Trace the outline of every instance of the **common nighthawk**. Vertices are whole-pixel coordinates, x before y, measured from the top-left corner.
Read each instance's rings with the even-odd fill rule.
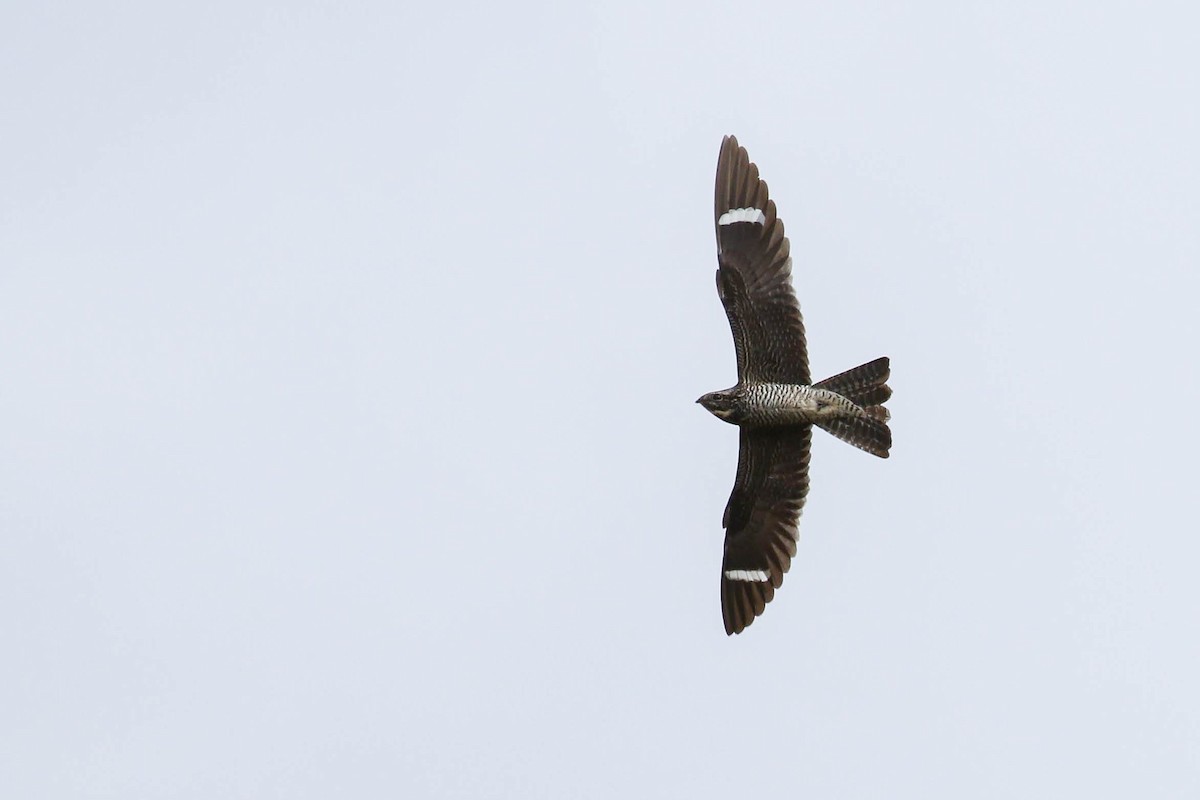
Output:
[[[739,462],[734,486],[722,519],[726,532],[721,581],[721,604],[726,634],[740,633],[760,615],[779,587],[797,549],[797,523],[808,491],[811,430],[814,424],[868,453],[887,459],[892,440],[885,403],[891,395],[889,358],[880,358],[812,385],[802,315],[791,284],[790,246],[765,183],[734,136],[723,139],[716,175],[715,216],[718,250],[717,288],[731,327],[736,352],[738,383],[730,389],[705,394],[697,401],[719,418],[740,428]]]

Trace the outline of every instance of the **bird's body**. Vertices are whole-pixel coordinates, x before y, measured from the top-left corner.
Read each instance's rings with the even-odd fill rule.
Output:
[[[863,412],[857,405],[835,392],[811,386],[782,383],[751,383],[744,386],[736,386],[722,393],[734,396],[733,411],[729,416],[716,415],[731,424],[762,427],[805,424],[811,424],[841,416],[860,416]]]
[[[804,324],[791,284],[790,246],[765,182],[733,136],[724,139],[717,168],[715,211],[718,246],[717,289],[729,321],[737,355],[739,381],[733,388],[704,395],[697,401],[722,420],[740,427],[740,450],[737,477],[722,520],[727,532],[721,582],[722,611],[727,634],[739,633],[757,617],[773,597],[796,552],[798,519],[807,494],[811,433],[813,424],[872,454],[886,459],[892,444],[885,403],[890,396],[888,358],[879,358],[813,385],[810,380]]]

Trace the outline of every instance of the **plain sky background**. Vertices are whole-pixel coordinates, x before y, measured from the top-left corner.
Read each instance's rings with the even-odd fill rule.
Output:
[[[0,10],[0,795],[13,798],[609,798],[614,797],[1013,798],[1200,797],[1200,523],[1196,522],[1200,322],[1200,15],[1191,3],[157,3],[8,3]],[[713,177],[721,135],[735,132],[767,178],[789,233],[816,378],[885,354],[893,359],[894,456],[882,462],[817,432],[798,557],[773,604],[743,636],[726,638],[719,614],[720,519],[736,465],[737,434],[693,401],[736,380],[731,338],[714,288]]]

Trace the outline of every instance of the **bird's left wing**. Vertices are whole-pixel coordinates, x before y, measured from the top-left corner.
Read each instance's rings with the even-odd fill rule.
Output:
[[[735,137],[727,136],[722,143],[716,175],[714,216],[718,245],[717,288],[731,326],[736,350],[739,380],[746,381],[810,384],[804,324],[791,283],[790,245],[766,184]]]
[[[739,462],[735,484],[726,508],[723,521],[726,533],[721,582],[722,613],[727,634],[739,633],[761,614],[780,586],[796,552],[799,518],[809,487],[808,469],[810,454],[811,424],[776,428],[741,428]]]

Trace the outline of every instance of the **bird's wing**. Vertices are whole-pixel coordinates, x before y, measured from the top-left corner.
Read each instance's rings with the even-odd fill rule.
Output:
[[[740,381],[810,384],[804,327],[800,309],[791,284],[790,245],[765,182],[759,178],[758,170],[733,135],[723,140],[716,173],[715,212],[719,268],[717,275],[718,292],[727,313],[734,338]]]
[[[779,428],[741,428],[739,462],[735,484],[726,508],[723,521],[726,533],[721,582],[721,600],[725,629],[728,634],[739,633],[761,614],[779,587],[796,551],[798,536],[797,523],[808,491],[811,426],[806,424]]]

